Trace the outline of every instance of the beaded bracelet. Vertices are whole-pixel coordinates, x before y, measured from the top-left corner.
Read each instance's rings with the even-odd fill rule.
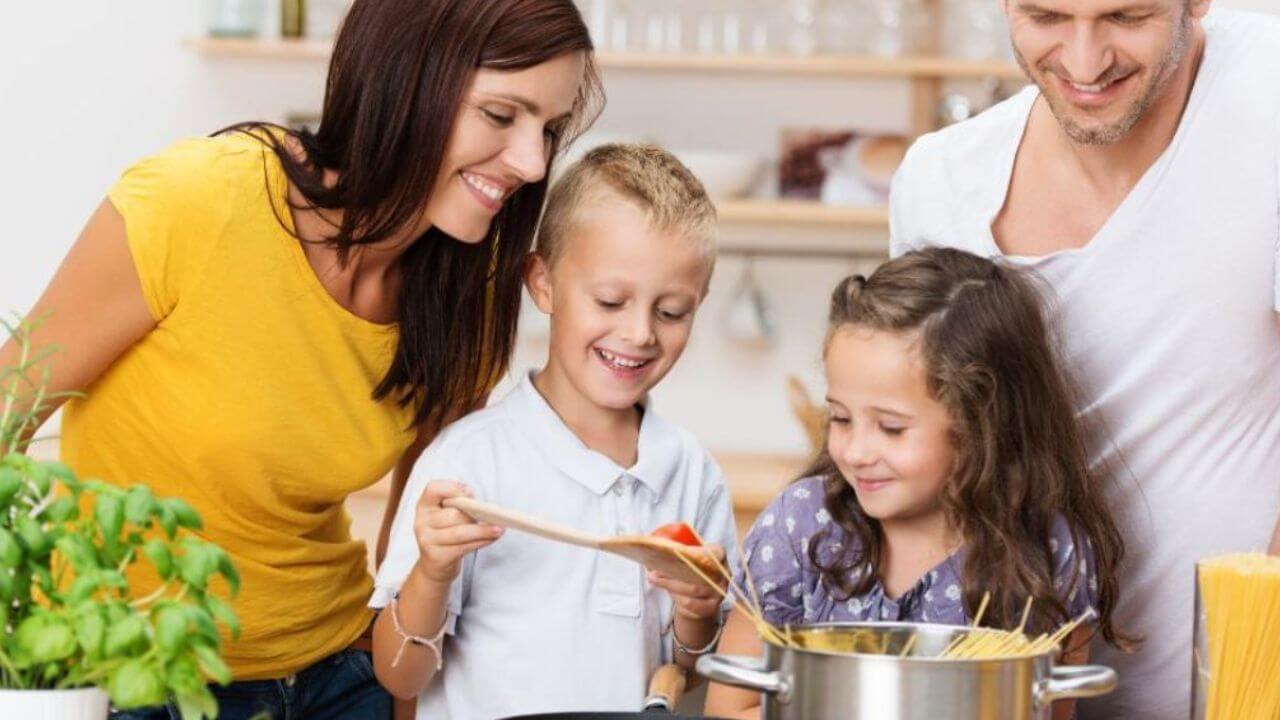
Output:
[[[398,616],[397,598],[392,598],[389,607],[395,632],[401,639],[399,647],[392,661],[392,667],[396,666],[400,660],[407,645],[412,644],[426,647],[431,650],[436,660],[436,672],[443,667],[443,658],[441,644],[448,622],[443,622],[439,630],[433,638],[427,638],[406,633],[403,629]]]
[[[675,613],[673,611],[663,634],[670,634],[676,654],[683,654],[694,656],[705,654],[713,650],[717,644],[722,634],[724,627],[723,623],[717,624],[716,630],[713,636],[706,645],[701,648],[690,648],[683,643],[679,638],[674,628]]]

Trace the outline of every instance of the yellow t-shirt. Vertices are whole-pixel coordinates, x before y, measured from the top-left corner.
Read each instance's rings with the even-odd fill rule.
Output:
[[[276,156],[253,138],[232,135],[185,141],[128,169],[109,192],[109,200],[124,217],[128,243],[156,328],[119,358],[82,398],[67,404],[63,422],[62,459],[80,474],[123,485],[145,483],[160,495],[185,498],[205,520],[201,536],[227,549],[242,576],[242,588],[233,605],[244,627],[239,640],[226,642],[225,655],[237,680],[286,676],[350,644],[371,620],[366,604],[372,588],[364,544],[351,538],[343,499],[386,474],[411,441],[412,410],[370,396],[389,366],[398,340],[396,326],[370,323],[345,310],[324,290],[297,241],[279,223],[292,224],[285,201],[287,184]],[[140,595],[155,587],[158,580],[143,562],[130,578]]]

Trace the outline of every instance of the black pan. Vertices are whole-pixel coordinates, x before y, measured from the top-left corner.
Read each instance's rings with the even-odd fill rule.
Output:
[[[713,717],[702,715],[672,715],[670,710],[642,710],[638,712],[549,712],[543,715],[517,715],[505,720],[720,720]]]
[[[503,720],[649,720],[653,719],[666,720],[723,720],[704,716],[675,715],[671,709],[679,703],[685,689],[686,677],[685,672],[673,663],[661,667],[655,672],[650,681],[649,694],[645,701],[645,709],[635,712],[567,712],[514,716]]]

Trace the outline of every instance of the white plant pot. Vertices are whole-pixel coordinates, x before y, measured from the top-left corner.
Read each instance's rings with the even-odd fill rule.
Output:
[[[107,716],[109,705],[108,695],[98,687],[89,688],[60,690],[0,690],[0,718],[30,720],[104,720]]]

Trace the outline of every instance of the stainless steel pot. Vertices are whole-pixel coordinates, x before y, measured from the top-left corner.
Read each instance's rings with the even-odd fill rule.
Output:
[[[1051,655],[999,660],[948,660],[936,658],[956,637],[968,632],[968,628],[914,623],[828,623],[792,629],[802,638],[823,639],[822,646],[837,646],[839,651],[784,648],[766,642],[763,659],[708,654],[697,661],[696,672],[714,681],[762,692],[763,720],[1050,720],[1053,700],[1099,696],[1115,689],[1117,672],[1102,666],[1054,666]],[[905,657],[899,657],[914,635],[916,639]]]

